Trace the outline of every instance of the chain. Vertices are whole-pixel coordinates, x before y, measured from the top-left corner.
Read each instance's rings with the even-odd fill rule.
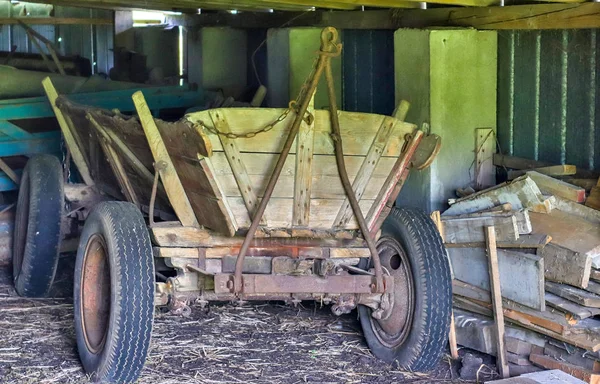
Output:
[[[313,63],[311,72],[304,82],[300,90],[297,98],[289,103],[287,109],[276,119],[262,128],[254,131],[240,134],[229,132],[224,132],[213,126],[209,126],[200,120],[194,124],[194,128],[201,127],[211,133],[216,135],[225,137],[229,139],[235,139],[240,138],[247,139],[252,138],[262,133],[268,132],[275,128],[275,126],[285,120],[293,110],[296,114],[298,110],[297,104],[297,100],[303,100],[303,98],[307,96],[306,93],[310,79],[312,79],[315,73],[318,60],[318,56]],[[314,117],[308,110],[303,119],[310,126],[314,120]]]

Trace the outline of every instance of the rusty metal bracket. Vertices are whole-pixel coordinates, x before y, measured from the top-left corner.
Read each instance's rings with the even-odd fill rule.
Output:
[[[236,264],[235,274],[230,279],[233,290],[233,292],[237,294],[241,293],[245,284],[242,279],[244,259],[269,202],[292,146],[309,105],[311,98],[324,71],[329,65],[331,58],[335,56],[339,56],[341,52],[341,46],[338,42],[338,33],[335,28],[330,27],[323,29],[321,35],[321,48],[316,66],[313,73],[309,77],[302,90],[299,99],[300,106],[297,111],[288,136],[286,140],[272,174],[267,185],[262,199],[255,213],[253,220],[239,252]],[[379,277],[377,281],[377,286],[383,290],[383,285]]]

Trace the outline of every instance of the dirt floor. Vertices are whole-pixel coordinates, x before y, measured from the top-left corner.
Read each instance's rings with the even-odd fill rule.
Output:
[[[459,382],[455,366],[451,366],[448,357],[444,358],[434,372],[427,375],[398,371],[374,358],[370,353],[362,337],[356,314],[340,317],[333,316],[328,308],[320,308],[311,303],[298,308],[268,303],[238,307],[226,304],[212,305],[205,310],[195,306],[190,317],[175,316],[167,313],[156,312],[151,350],[139,383],[300,383],[304,382],[325,383],[442,383]],[[80,383],[88,382],[78,360],[75,343],[70,292],[70,277],[63,272],[58,278],[56,298],[31,300],[17,297],[13,289],[10,269],[0,268],[0,383]]]

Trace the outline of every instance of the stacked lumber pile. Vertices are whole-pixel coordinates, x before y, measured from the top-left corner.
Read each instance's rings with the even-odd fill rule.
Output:
[[[600,303],[600,212],[582,204],[586,195],[584,189],[536,171],[515,174],[514,180],[453,201],[449,209],[438,217],[438,226],[445,241],[452,267],[456,338],[459,345],[496,356],[500,345],[512,376],[543,369],[559,369],[588,383],[600,383]],[[495,290],[486,228],[494,226],[495,232],[499,289]],[[500,328],[495,322],[495,301],[501,301],[504,321],[504,346],[498,343],[497,333]],[[499,299],[494,299],[497,290]]]

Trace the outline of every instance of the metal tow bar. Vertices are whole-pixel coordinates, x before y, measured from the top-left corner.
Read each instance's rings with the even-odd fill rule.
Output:
[[[326,77],[330,108],[332,131],[331,136],[334,143],[336,161],[342,184],[369,250],[374,264],[376,284],[371,287],[373,293],[384,293],[385,289],[383,274],[381,263],[373,238],[372,238],[346,171],[338,116],[334,82],[331,67],[331,58],[340,56],[342,47],[338,40],[338,31],[332,27],[326,27],[321,34],[321,46],[315,70],[307,80],[308,85],[306,91],[300,99],[300,106],[296,111],[296,115],[287,138],[258,208],[242,245],[236,261],[235,272],[233,279],[233,292],[239,295],[243,290],[243,278],[242,274],[245,257],[271,197],[293,143],[296,137],[309,105],[311,98],[324,71]]]

